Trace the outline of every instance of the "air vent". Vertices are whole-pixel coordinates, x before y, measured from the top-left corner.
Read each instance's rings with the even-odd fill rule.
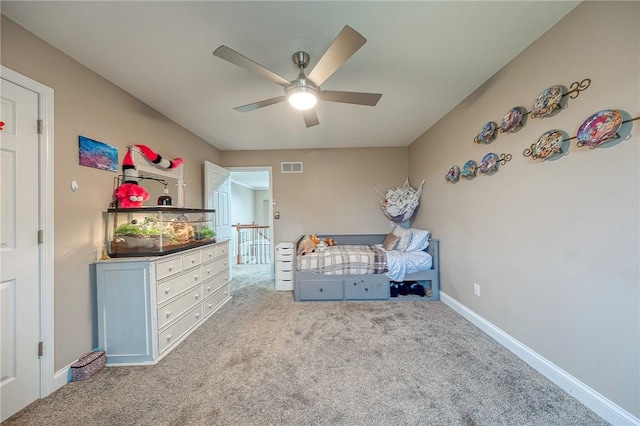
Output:
[[[302,173],[303,171],[303,163],[301,162],[281,162],[281,173]]]

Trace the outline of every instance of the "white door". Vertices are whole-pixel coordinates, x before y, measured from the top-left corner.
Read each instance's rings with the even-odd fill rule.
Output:
[[[205,208],[212,208],[216,210],[217,238],[218,241],[232,238],[231,216],[230,211],[231,207],[230,200],[230,171],[211,162],[205,161],[205,180],[204,184],[205,198]],[[233,255],[230,251],[230,263]]]
[[[38,199],[39,195],[38,165],[39,157],[37,126],[38,114],[38,94],[2,79],[0,100],[1,106],[0,121],[5,123],[0,133],[0,249],[0,419],[1,422],[40,397],[40,363],[38,352],[40,316],[39,249],[38,245],[39,211]]]

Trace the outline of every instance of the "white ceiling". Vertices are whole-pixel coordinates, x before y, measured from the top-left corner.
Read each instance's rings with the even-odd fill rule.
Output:
[[[578,1],[473,1],[469,2],[447,1],[303,1],[297,2],[249,1],[104,1],[10,1],[2,0],[1,13],[218,148],[225,150],[407,146],[467,96],[576,6]],[[294,52],[304,50],[311,55],[310,70],[345,25],[350,25],[368,39],[367,43],[322,85],[322,89],[383,93],[380,103],[374,107],[322,102],[316,108],[321,125],[306,128],[300,112],[283,103],[245,113],[234,111],[234,107],[281,95],[283,87],[211,55],[223,43],[289,80],[298,77],[291,58]]]

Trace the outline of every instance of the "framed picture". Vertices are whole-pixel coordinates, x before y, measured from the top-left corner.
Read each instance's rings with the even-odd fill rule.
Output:
[[[79,136],[79,164],[85,166],[114,172],[118,170],[118,148],[83,136]]]

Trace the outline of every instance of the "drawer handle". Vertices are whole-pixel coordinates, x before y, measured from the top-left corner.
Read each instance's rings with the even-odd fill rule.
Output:
[[[198,319],[200,318],[200,313],[196,313],[195,318]]]
[[[172,266],[171,264],[168,268],[169,271],[172,271],[174,268],[173,264]]]
[[[207,291],[210,292],[211,291],[211,287],[209,287],[211,286],[207,287]]]
[[[363,289],[366,291],[364,292],[368,292],[368,288]]]
[[[165,295],[170,293],[171,289],[170,288],[166,288],[164,292],[165,294]]]
[[[166,340],[169,341],[172,339],[172,335],[170,334],[166,336]]]
[[[198,300],[200,296],[199,294],[196,294],[195,297],[196,300]]]
[[[211,304],[209,304],[208,307],[208,309],[212,309],[213,305]]]
[[[168,310],[170,311],[166,311],[166,317],[169,318],[171,316],[172,312],[173,311]]]
[[[195,259],[191,259],[191,263],[193,264],[197,261]]]
[[[211,274],[211,270],[209,269],[206,270],[207,275]]]
[[[209,254],[208,252],[208,257],[210,257],[210,259],[213,255],[214,254],[210,252]]]
[[[229,293],[226,291],[223,293],[226,295]]]
[[[196,280],[196,282],[199,278],[199,276],[198,275],[194,275],[194,280]]]
[[[319,292],[322,293],[323,291],[322,287],[321,289],[320,287]]]
[[[226,266],[227,264],[226,260],[223,264]]]

